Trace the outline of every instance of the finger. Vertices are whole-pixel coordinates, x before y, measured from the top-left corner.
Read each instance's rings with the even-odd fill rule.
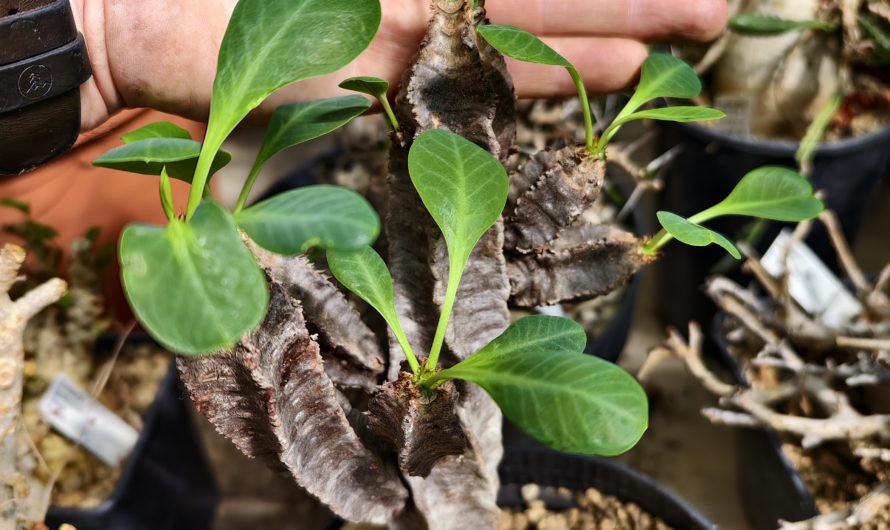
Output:
[[[637,77],[641,65],[648,53],[647,48],[642,43],[627,39],[605,38],[581,38],[563,37],[543,39],[551,46],[574,64],[584,78],[588,90],[595,94],[603,94],[618,91],[632,84]],[[564,68],[525,63],[508,59],[508,68],[514,79],[518,96],[524,98],[566,96],[576,94],[576,88],[569,74]]]
[[[513,24],[539,35],[591,35],[625,37],[648,41],[681,40],[690,39],[704,41],[712,40],[725,28],[728,15],[728,6],[726,0],[496,0],[488,3],[487,9],[491,22],[499,24]]]

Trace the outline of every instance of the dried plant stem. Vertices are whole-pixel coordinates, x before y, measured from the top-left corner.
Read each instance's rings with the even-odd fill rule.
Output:
[[[28,321],[44,308],[59,300],[68,287],[62,280],[53,279],[37,287],[14,302],[8,292],[19,279],[19,271],[26,257],[24,249],[14,245],[5,245],[0,252],[0,482],[0,510],[0,530],[16,530],[21,523],[21,506],[27,495],[27,488],[22,487],[24,480],[17,470],[17,429],[20,421],[24,363],[23,332]]]
[[[886,482],[880,484],[858,502],[846,508],[833,512],[821,515],[805,521],[795,522],[781,522],[780,530],[841,530],[851,528],[857,528],[872,521],[886,506],[890,505],[890,483]]]

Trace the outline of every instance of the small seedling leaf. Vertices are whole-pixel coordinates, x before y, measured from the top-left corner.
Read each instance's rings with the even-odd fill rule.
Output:
[[[163,210],[168,221],[172,221],[176,216],[171,183],[168,175],[166,169],[162,169],[160,177],[159,190],[160,198]]]
[[[400,343],[413,369],[417,371],[417,361],[401,326],[396,310],[393,280],[385,263],[373,248],[366,246],[355,250],[328,250],[327,255],[328,265],[334,277],[350,291],[356,294],[374,308],[384,319],[393,331]]]
[[[379,233],[380,225],[379,217],[371,206],[363,197],[348,189],[335,186],[322,185],[301,188],[282,193],[235,214],[236,223],[258,244],[269,251],[286,255],[299,254],[313,247],[328,249],[354,249],[373,243]]]
[[[354,95],[281,106],[274,112],[269,124],[263,144],[252,171],[257,171],[272,157],[284,150],[323,136],[340,128],[369,109],[372,105],[366,98]]]
[[[665,211],[661,211],[656,214],[659,222],[666,231],[679,241],[692,246],[703,247],[712,244],[717,244],[723,248],[736,259],[741,259],[741,253],[731,241],[720,233],[716,232],[673,213]]]
[[[662,121],[685,122],[697,122],[715,120],[721,119],[725,117],[725,113],[719,110],[705,107],[693,106],[675,106],[638,111],[619,120],[616,120],[616,124],[620,125],[636,120],[649,119]]]
[[[735,32],[748,35],[763,36],[776,35],[792,31],[812,29],[827,31],[833,31],[837,25],[817,20],[791,20],[769,15],[750,13],[735,15],[730,19],[729,28]]]
[[[165,167],[170,177],[186,182],[192,181],[202,146],[199,142],[190,139],[174,138],[149,138],[118,147],[102,155],[93,162],[93,166],[140,174],[159,176]],[[225,151],[219,151],[211,167],[211,175],[226,166],[231,160],[231,154]]]
[[[389,89],[389,84],[386,80],[376,77],[360,76],[347,79],[340,83],[339,87],[345,89],[369,95],[376,98],[385,97]]]
[[[409,170],[412,181],[426,207],[444,235],[448,249],[452,275],[456,273],[456,268],[462,271],[472,251],[482,236],[499,218],[505,207],[508,189],[508,180],[506,170],[490,153],[458,135],[441,129],[434,129],[424,133],[416,139],[409,153]]]
[[[688,99],[696,97],[701,93],[702,87],[701,83],[693,68],[683,61],[671,55],[655,53],[649,56],[643,63],[640,81],[636,91],[625,109],[628,114],[634,112],[642,105],[657,98],[673,98]],[[626,109],[632,109],[629,113]]]
[[[122,141],[127,144],[133,143],[142,140],[157,138],[174,138],[191,140],[192,136],[188,131],[179,126],[167,121],[160,121],[143,127],[130,132],[121,137]]]
[[[509,25],[483,25],[478,28],[479,34],[494,48],[502,54],[515,59],[526,62],[570,68],[574,68],[571,63],[536,36],[515,26]]]
[[[431,382],[452,378],[469,381],[483,387],[498,404],[507,418],[537,440],[557,450],[576,453],[612,456],[625,452],[637,443],[647,428],[648,407],[645,393],[633,377],[612,363],[582,353],[584,333],[575,323],[552,317],[532,317],[515,322],[506,332],[476,354],[460,363],[433,376]],[[549,350],[546,343],[551,336],[554,346]],[[571,350],[580,344],[576,351]]]
[[[252,255],[245,246],[230,215],[214,201],[204,201],[189,224],[175,219],[166,227],[131,225],[123,233],[120,244],[123,284],[130,303],[140,322],[157,341],[174,352],[187,355],[203,355],[231,347],[245,334],[256,328],[264,318],[269,298],[265,277]]]
[[[747,173],[726,199],[711,209],[712,215],[738,215],[756,217],[783,222],[798,222],[814,218],[825,209],[823,203],[814,196],[812,185],[808,180],[797,172],[788,168],[776,166],[765,166]]]

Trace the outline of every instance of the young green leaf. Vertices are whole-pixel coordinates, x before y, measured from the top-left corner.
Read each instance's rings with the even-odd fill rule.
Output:
[[[567,69],[576,86],[584,115],[587,148],[592,151],[595,147],[595,140],[593,130],[593,119],[588,96],[583,80],[579,72],[570,62],[533,34],[512,25],[482,25],[477,28],[478,32],[491,46],[504,55],[525,62],[563,67]]]
[[[416,139],[409,153],[408,167],[412,181],[426,207],[444,235],[449,253],[449,278],[439,323],[428,360],[428,369],[435,368],[460,280],[471,253],[481,237],[497,222],[505,206],[508,192],[508,180],[506,170],[490,153],[458,135],[441,129],[434,129],[424,133]]]
[[[339,87],[344,89],[366,94],[376,98],[387,95],[390,84],[385,80],[377,77],[359,76],[347,79],[340,83]]]
[[[191,183],[201,150],[201,144],[193,140],[178,138],[149,138],[124,145],[109,151],[93,161],[93,166],[140,174],[159,176],[165,167],[170,177]],[[210,170],[211,175],[226,166],[231,160],[231,154],[225,151],[219,151]]]
[[[693,106],[676,106],[642,110],[626,116],[614,122],[615,125],[622,125],[632,121],[646,119],[663,121],[684,122],[697,122],[715,120],[721,119],[725,117],[725,113],[719,110],[705,107]]]
[[[725,200],[702,214],[708,218],[724,215],[736,215],[756,217],[772,220],[790,222],[798,222],[814,218],[824,209],[823,203],[814,195],[811,183],[797,172],[788,168],[776,166],[767,166],[753,170],[744,177]]]
[[[207,134],[189,201],[187,217],[191,217],[200,200],[212,160],[225,139],[244,117],[279,88],[305,79],[331,73],[347,65],[366,49],[376,34],[381,21],[381,8],[379,0],[240,0],[234,10],[220,49]]]
[[[263,144],[242,190],[235,209],[236,213],[243,208],[254,182],[267,161],[284,150],[315,139],[334,131],[368,110],[372,104],[366,99],[360,96],[346,96],[281,106],[274,112],[267,129]]]
[[[647,427],[648,406],[644,391],[628,373],[611,363],[565,347],[575,345],[585,335],[573,325],[548,322],[554,317],[538,317],[537,321],[529,325],[520,320],[503,334],[475,355],[428,378],[426,382],[433,384],[446,379],[460,379],[474,383],[485,389],[498,404],[506,417],[537,440],[557,450],[578,453],[612,456],[625,452],[638,442]],[[547,349],[547,333],[553,333],[554,349]],[[514,327],[539,328],[530,333],[526,330],[515,332]]]
[[[386,80],[374,77],[363,76],[350,78],[340,83],[339,87],[344,89],[366,94],[376,98],[383,108],[393,130],[398,131],[400,126],[398,121],[389,102],[388,96],[389,84]]]
[[[737,33],[760,36],[776,35],[792,31],[797,31],[809,29],[814,29],[829,32],[836,30],[838,24],[817,20],[791,20],[769,15],[765,15],[750,13],[744,13],[732,17],[729,22],[729,28]]]
[[[665,212],[658,217],[666,216],[669,224],[662,223],[665,229],[660,232],[645,245],[644,250],[651,255],[675,237],[673,229],[688,239],[697,241],[700,246],[712,242],[720,244],[732,253],[721,241],[722,236],[715,233],[706,236],[699,228],[701,224],[718,217],[728,215],[748,216],[763,219],[788,222],[798,222],[814,218],[824,209],[824,205],[814,194],[810,182],[800,174],[790,169],[776,166],[766,166],[754,170],[745,175],[726,199],[714,206],[687,219]]]
[[[277,254],[292,255],[302,253],[312,247],[328,249],[355,249],[373,243],[379,233],[380,221],[372,206],[363,197],[352,191],[338,186],[321,185],[295,189],[275,196],[235,214],[235,221],[258,245]]]
[[[692,246],[703,247],[712,244],[717,244],[723,248],[736,259],[741,259],[741,254],[737,247],[727,238],[721,234],[693,222],[673,213],[665,211],[658,211],[657,217],[662,227],[670,234],[679,241]]]
[[[634,114],[645,104],[659,98],[671,98],[690,99],[700,95],[702,88],[701,83],[693,68],[683,61],[671,55],[656,53],[649,55],[643,64],[640,81],[634,94],[624,108],[618,115],[613,122],[603,133],[597,147],[597,151],[603,151],[622,125],[628,121],[628,117]],[[709,116],[704,119],[714,119]]]
[[[414,352],[403,330],[396,310],[393,280],[383,259],[369,245],[355,250],[328,250],[327,255],[328,266],[335,278],[348,289],[363,299],[381,315],[390,327],[398,340],[414,373],[418,375],[420,367]]]
[[[176,216],[172,190],[170,179],[165,168],[163,169],[160,176],[160,182],[159,191],[161,203],[166,217],[170,221],[174,220]]]
[[[215,202],[205,201],[189,224],[175,219],[166,227],[131,225],[123,233],[120,244],[123,284],[128,298],[138,319],[154,338],[172,351],[187,355],[206,354],[233,346],[240,338],[260,324],[267,309],[269,296],[265,277],[252,255],[245,246],[230,215]]]
[[[536,36],[515,26],[509,25],[483,25],[478,28],[479,34],[494,48],[502,54],[521,61],[554,66],[561,66],[567,68],[574,68],[571,63]]]
[[[133,143],[142,140],[157,138],[174,138],[191,140],[192,136],[188,131],[179,126],[167,121],[160,121],[148,125],[130,132],[121,137],[122,141],[127,144]]]

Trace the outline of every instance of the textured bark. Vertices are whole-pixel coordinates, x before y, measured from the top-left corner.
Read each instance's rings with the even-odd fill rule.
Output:
[[[273,254],[254,245],[250,246],[260,264],[274,280],[282,284],[289,294],[300,301],[309,331],[318,336],[317,341],[321,347],[326,372],[339,388],[360,388],[370,393],[374,391],[384,370],[384,357],[378,338],[365,323],[358,312],[325,274],[320,271],[304,256],[286,257]]]
[[[638,239],[631,234],[607,225],[598,225],[583,228],[570,234],[571,239],[564,241],[557,240],[549,250],[518,257],[509,263],[509,274],[512,290],[511,303],[521,307],[533,307],[596,297],[610,292],[627,282],[640,268],[652,262],[654,258],[644,253]],[[567,245],[579,241],[585,241],[575,246]]]
[[[558,236],[561,231],[573,224],[576,220],[598,197],[604,182],[606,171],[605,160],[590,155],[584,147],[569,146],[555,152],[544,151],[515,173],[519,176],[519,185],[529,181],[534,183],[516,199],[507,217],[505,245],[508,251],[528,252],[545,247]],[[535,172],[539,175],[536,179]]]
[[[427,477],[435,464],[445,457],[451,455],[461,455],[470,443],[455,412],[458,396],[454,384],[450,382],[438,387],[431,396],[425,396],[413,382],[412,374],[403,372],[399,380],[385,385],[374,395],[369,405],[370,429],[376,436],[387,441],[398,453],[399,467],[410,476]]]
[[[390,263],[396,286],[396,304],[414,348],[427,352],[437,323],[448,270],[444,243],[437,227],[422,205],[410,181],[406,161],[411,139],[428,129],[443,128],[464,136],[503,160],[509,152],[515,132],[515,101],[512,85],[502,57],[491,49],[474,31],[485,12],[471,9],[470,2],[434,1],[429,32],[403,83],[395,104],[407,141],[393,146],[390,170],[390,197],[387,223]],[[409,477],[413,500],[429,528],[495,528],[498,520],[496,467],[501,455],[500,432],[500,413],[493,401],[479,389],[463,386],[455,420],[474,414],[487,420],[486,426],[460,421],[468,443],[463,453],[439,459],[426,478]],[[499,222],[482,240],[471,257],[463,278],[446,339],[445,361],[468,356],[502,332],[509,323],[508,301],[509,291],[503,249],[503,225]],[[403,356],[397,346],[391,351],[390,380],[394,379]],[[422,528],[416,517],[410,515],[393,525],[402,528]],[[471,405],[477,410],[464,410]]]
[[[380,460],[364,447],[350,425],[338,400],[338,393],[324,371],[319,347],[307,330],[299,302],[288,293],[284,286],[272,279],[270,307],[266,319],[259,330],[243,340],[233,349],[214,356],[179,359],[180,370],[194,402],[222,434],[230,438],[246,455],[285,465],[300,485],[327,504],[338,514],[351,520],[383,524],[395,517],[403,508],[407,493],[398,478]]]
[[[53,279],[35,288],[14,302],[8,292],[18,280],[19,271],[25,260],[26,254],[23,248],[13,245],[5,245],[0,251],[0,530],[15,530],[30,525],[26,515],[29,492],[27,480],[19,473],[19,452],[17,430],[20,422],[24,376],[24,357],[23,334],[28,321],[43,309],[59,300],[68,288],[63,280]]]

